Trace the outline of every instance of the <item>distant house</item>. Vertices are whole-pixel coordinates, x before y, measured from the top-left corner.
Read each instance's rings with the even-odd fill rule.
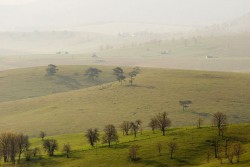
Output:
[[[211,59],[215,57],[212,56],[206,56],[206,59]]]
[[[169,50],[165,50],[160,53],[162,54],[169,54],[171,52]]]

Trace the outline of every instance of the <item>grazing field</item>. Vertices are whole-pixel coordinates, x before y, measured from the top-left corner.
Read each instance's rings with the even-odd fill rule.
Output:
[[[84,136],[84,132],[77,134],[70,134],[55,136],[49,136],[45,138],[50,139],[57,139],[59,146],[58,152],[57,150],[54,157],[48,157],[42,148],[42,142],[40,138],[31,138],[31,144],[32,148],[39,147],[41,151],[41,157],[32,158],[31,161],[27,162],[23,159],[21,162],[21,166],[27,166],[31,167],[40,166],[70,167],[81,166],[102,167],[106,166],[133,167],[162,167],[185,166],[213,167],[220,166],[224,167],[231,166],[235,166],[248,167],[250,164],[250,136],[248,132],[250,131],[250,124],[241,124],[237,125],[230,125],[223,138],[219,136],[219,146],[221,151],[221,155],[224,155],[225,138],[233,142],[240,141],[244,150],[242,155],[240,157],[240,162],[236,164],[236,156],[233,160],[234,164],[230,164],[227,158],[222,157],[222,165],[219,160],[214,158],[213,145],[212,143],[217,134],[217,130],[213,127],[203,127],[199,129],[192,127],[172,128],[167,130],[166,136],[162,136],[158,130],[154,135],[151,131],[144,131],[142,135],[138,134],[137,138],[134,138],[133,135],[125,136],[119,135],[120,139],[119,143],[114,143],[110,148],[98,141],[97,147],[91,148]],[[134,162],[129,160],[129,146],[136,144],[140,146],[137,153],[138,161]],[[168,148],[168,142],[177,142],[177,149],[173,155],[173,159],[170,159],[170,154]],[[70,158],[67,159],[65,154],[61,151],[65,143],[69,143],[72,149],[72,153],[70,153]],[[161,143],[163,147],[160,155],[157,149],[157,143]],[[207,160],[207,152],[210,151],[210,159],[208,164]]]
[[[235,123],[249,122],[250,118],[250,74],[246,73],[233,73],[217,72],[197,71],[177,70],[142,68],[140,74],[135,78],[133,86],[129,86],[128,83],[122,85],[116,81],[100,85],[62,93],[52,94],[50,91],[46,92],[40,91],[39,96],[42,92],[46,96],[3,102],[0,103],[0,132],[9,131],[24,132],[29,135],[34,136],[42,130],[46,131],[49,135],[67,133],[81,132],[91,127],[103,128],[105,124],[112,123],[117,126],[124,120],[133,121],[140,118],[143,122],[142,126],[146,129],[150,118],[159,112],[167,111],[172,122],[172,127],[180,126],[195,125],[198,118],[204,119],[204,124],[211,124],[211,114],[218,112],[224,112],[228,117],[228,124]],[[39,72],[36,74],[36,68],[30,69],[7,71],[3,73],[10,73],[14,76],[20,76],[11,78],[11,83],[21,83],[31,72],[31,76],[41,74],[36,78],[44,79],[44,67],[41,68],[37,68]],[[97,68],[103,69],[105,75],[96,80],[102,82],[115,80],[112,76],[112,67],[105,67],[98,66]],[[65,91],[66,86],[59,83],[54,83],[54,77],[45,82],[54,84],[50,86],[52,90],[58,88]],[[194,103],[184,112],[179,104],[179,100],[190,100]],[[69,70],[68,75],[81,72],[82,66],[71,67],[58,67]],[[28,96],[26,90],[19,90],[20,97]],[[20,75],[21,71],[26,71],[26,75]],[[37,82],[33,80],[34,84],[30,84],[31,90],[33,85]],[[131,69],[125,68],[127,74]]]

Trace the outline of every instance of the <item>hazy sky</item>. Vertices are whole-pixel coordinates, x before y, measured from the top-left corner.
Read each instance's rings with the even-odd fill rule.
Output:
[[[0,0],[0,29],[5,29],[11,27],[21,27],[25,28],[32,27],[38,28],[39,27],[67,27],[89,23],[106,22],[138,22],[164,24],[184,24],[205,23],[203,22],[211,23],[230,20],[242,16],[242,15],[250,12],[250,0]]]

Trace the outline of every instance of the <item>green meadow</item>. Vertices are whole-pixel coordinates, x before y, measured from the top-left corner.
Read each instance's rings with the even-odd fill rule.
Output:
[[[220,138],[220,149],[224,151],[225,139],[227,138],[233,141],[241,141],[244,151],[240,158],[240,162],[236,164],[236,158],[234,158],[234,164],[230,164],[227,158],[222,158],[222,165],[219,160],[214,158],[212,141],[217,135],[217,128],[205,126],[199,129],[195,127],[172,128],[167,130],[166,136],[163,136],[159,130],[155,134],[148,130],[139,135],[135,139],[133,135],[125,136],[119,133],[120,138],[118,143],[112,143],[111,149],[99,141],[96,146],[92,148],[88,143],[84,135],[84,130],[80,133],[51,136],[45,137],[48,139],[56,139],[59,144],[59,148],[53,157],[48,157],[42,148],[42,140],[39,138],[32,138],[31,141],[32,148],[39,147],[41,151],[40,156],[33,158],[28,162],[22,159],[20,166],[53,166],[64,167],[89,166],[98,167],[115,166],[124,167],[128,166],[133,167],[163,167],[188,166],[211,167],[220,166],[224,167],[231,166],[239,166],[248,167],[250,164],[250,154],[248,150],[250,149],[250,137],[248,132],[250,129],[250,124],[241,124],[237,125],[230,125],[227,130],[224,138]],[[129,147],[135,144],[139,145],[140,147],[137,153],[139,160],[134,162],[129,159]],[[177,149],[173,155],[173,159],[170,159],[170,156],[167,144],[172,141],[177,142]],[[61,151],[65,143],[70,143],[72,150],[70,154],[70,158],[66,158],[66,154]],[[157,149],[157,143],[161,143],[163,147],[160,155]],[[209,151],[211,155],[209,163],[207,161],[207,152]]]

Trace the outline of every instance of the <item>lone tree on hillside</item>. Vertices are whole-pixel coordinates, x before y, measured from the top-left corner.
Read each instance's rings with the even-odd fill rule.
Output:
[[[177,149],[177,143],[175,142],[170,142],[169,144],[168,142],[168,147],[170,155],[170,158],[173,159],[173,155],[174,153]]]
[[[47,73],[45,74],[48,76],[52,76],[56,74],[58,70],[56,65],[50,64],[49,64],[46,70]]]
[[[220,112],[217,112],[213,114],[212,122],[218,129],[218,134],[220,137],[221,133],[221,129],[224,127],[222,126],[226,126],[227,122],[227,116],[224,114]]]
[[[102,139],[103,143],[108,143],[109,147],[111,146],[111,142],[117,142],[119,138],[117,132],[117,131],[114,125],[110,124],[108,125],[106,125],[104,129],[104,135]]]
[[[46,139],[45,141],[44,139],[43,146],[44,150],[48,153],[49,156],[53,156],[54,155],[54,151],[58,149],[58,144],[56,140],[52,139]]]
[[[153,132],[154,133],[155,133],[155,129],[159,128],[158,127],[158,122],[156,118],[151,118],[150,122],[149,123],[149,128],[150,126]]]
[[[122,82],[126,79],[126,75],[125,77],[124,72],[122,68],[121,67],[117,67],[113,69],[113,73],[116,77],[118,81],[122,84]]]
[[[134,67],[131,72],[128,73],[129,77],[130,77],[129,82],[132,87],[133,83],[133,82],[135,78],[140,72],[140,71],[139,67]]]
[[[189,107],[190,105],[191,103],[192,105],[192,101],[190,100],[182,100],[178,102],[180,103],[179,104],[183,107],[183,111]]]
[[[85,76],[86,76],[92,80],[94,80],[94,79],[99,77],[99,75],[102,71],[96,68],[90,67],[92,68],[88,68],[85,72]]]
[[[123,121],[121,125],[120,124],[120,129],[123,131],[123,135],[128,135],[130,128],[130,122],[128,121]]]
[[[70,144],[64,144],[63,150],[66,154],[66,157],[69,158],[69,155],[71,151],[71,147]]]
[[[97,128],[93,129],[88,129],[85,135],[89,142],[92,147],[93,147],[96,142],[99,141],[99,133]]]
[[[43,131],[41,131],[39,135],[42,140],[44,140],[44,139],[46,135],[47,134]]]
[[[165,112],[161,113],[160,113],[156,116],[155,120],[156,118],[159,129],[160,128],[163,134],[163,136],[165,136],[165,132],[167,127],[171,126],[171,120],[167,117],[167,113]]]

